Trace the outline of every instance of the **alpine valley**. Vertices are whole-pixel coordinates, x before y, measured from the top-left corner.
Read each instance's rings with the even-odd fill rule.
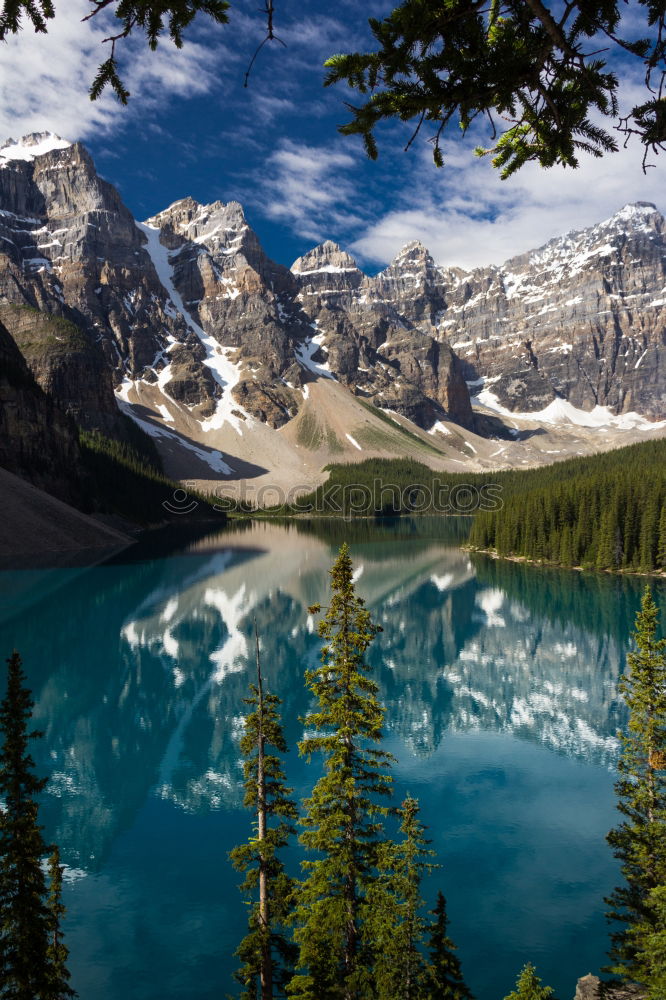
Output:
[[[458,471],[534,466],[666,434],[666,221],[652,203],[629,204],[591,229],[569,233],[499,265],[469,271],[437,265],[423,245],[410,242],[379,275],[366,276],[347,252],[328,240],[285,267],[268,259],[237,202],[200,205],[187,196],[145,222],[137,222],[110,183],[100,178],[85,147],[41,132],[7,142],[0,150],[0,378],[1,462],[4,468],[73,503],[76,499],[66,481],[77,445],[77,426],[123,441],[129,418],[155,440],[167,476],[213,491],[234,492],[240,483],[307,489],[326,479],[325,465],[374,457],[414,457],[436,469]]]

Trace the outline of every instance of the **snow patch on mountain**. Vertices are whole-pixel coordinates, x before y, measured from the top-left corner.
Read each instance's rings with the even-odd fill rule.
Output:
[[[331,372],[330,365],[328,361],[320,363],[313,360],[314,356],[323,345],[324,333],[315,333],[311,338],[296,346],[294,350],[297,361],[305,369],[316,375],[331,379],[335,379],[335,375]]]
[[[150,256],[160,281],[172,303],[187,325],[196,335],[206,350],[207,356],[203,363],[210,369],[216,381],[222,389],[222,393],[213,416],[201,422],[202,430],[207,431],[220,428],[228,422],[239,434],[243,433],[243,422],[247,426],[253,423],[252,419],[233,398],[232,390],[240,379],[241,367],[230,360],[230,354],[234,353],[235,348],[222,346],[198,324],[193,320],[182,299],[175,287],[169,249],[160,242],[160,229],[147,223],[137,223],[137,227],[144,233],[147,239],[146,249]]]
[[[29,134],[17,140],[9,138],[0,149],[0,166],[2,161],[30,161],[41,155],[55,150],[69,148],[72,143],[50,132],[42,132]]]
[[[121,391],[116,391],[116,398],[119,408],[137,424],[145,433],[156,439],[164,438],[172,441],[193,454],[202,462],[209,466],[214,472],[224,475],[233,475],[235,470],[225,462],[222,452],[215,450],[208,450],[203,447],[199,447],[184,436],[174,431],[168,430],[161,425],[143,419],[137,415],[132,404],[121,397]],[[124,392],[128,391],[125,383]]]
[[[617,415],[613,414],[609,407],[596,405],[591,411],[579,409],[563,398],[556,398],[546,407],[540,411],[522,412],[512,411],[502,405],[495,393],[488,389],[484,389],[472,398],[472,404],[513,419],[526,419],[553,425],[569,424],[589,428],[651,431],[666,428],[666,421],[653,422],[634,412],[630,412]]]

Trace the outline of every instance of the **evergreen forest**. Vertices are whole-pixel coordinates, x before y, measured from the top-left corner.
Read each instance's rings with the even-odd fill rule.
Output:
[[[666,441],[652,441],[587,458],[568,461],[551,467],[502,478],[503,507],[497,512],[478,511],[472,527],[469,544],[482,550],[491,550],[502,556],[515,556],[562,566],[602,570],[650,573],[666,571]]]
[[[371,459],[357,464],[329,466],[329,479],[315,491],[292,504],[271,510],[270,514],[337,517],[389,517],[410,514],[440,514],[465,518],[459,535],[466,534],[470,523],[469,545],[476,549],[565,567],[658,574],[666,571],[666,440],[655,440],[590,456],[575,458],[532,469],[477,473],[447,473],[434,471],[418,461]]]

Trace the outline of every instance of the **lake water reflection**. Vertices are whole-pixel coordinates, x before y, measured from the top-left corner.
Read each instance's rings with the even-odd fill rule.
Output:
[[[387,747],[396,755],[396,795],[418,795],[442,868],[428,881],[427,896],[443,887],[467,979],[479,1000],[502,1000],[522,963],[531,959],[562,1000],[572,995],[576,977],[603,965],[607,939],[603,900],[617,876],[603,836],[616,821],[612,783],[623,710],[615,692],[643,582],[545,570],[471,557],[460,548],[461,523],[421,519],[388,523],[237,524],[227,531],[187,542],[166,557],[147,548],[91,570],[26,571],[0,574],[2,648],[20,650],[36,700],[36,722],[46,735],[35,751],[40,772],[51,776],[42,812],[48,838],[57,839],[69,869],[66,897],[73,983],[82,997],[97,1000],[213,1000],[233,992],[233,951],[243,931],[244,911],[226,852],[248,835],[238,751],[247,686],[253,667],[250,633],[256,614],[267,686],[282,697],[286,732],[292,748],[303,730],[298,718],[309,708],[302,670],[317,659],[319,646],[307,605],[327,601],[329,566],[342,539],[350,541],[359,591],[383,628],[371,655],[387,710]],[[293,749],[287,773],[299,796],[309,789],[313,773]]]

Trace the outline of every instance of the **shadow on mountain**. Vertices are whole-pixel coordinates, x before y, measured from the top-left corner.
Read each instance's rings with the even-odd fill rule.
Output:
[[[475,418],[474,431],[479,435],[486,438],[510,441],[523,441],[535,436],[547,434],[547,430],[542,427],[518,430],[507,425],[501,417],[475,411]]]
[[[182,466],[184,451],[186,455],[187,478],[193,480],[199,479],[206,480],[216,478],[222,481],[257,478],[267,473],[268,469],[246,460],[238,456],[204,444],[189,437],[181,431],[167,428],[164,423],[157,418],[152,410],[142,404],[132,404],[132,413],[139,418],[144,429],[148,434],[159,442],[159,450],[163,461],[165,474],[177,480],[184,478]],[[228,473],[219,470],[219,463],[227,465],[232,471]]]

